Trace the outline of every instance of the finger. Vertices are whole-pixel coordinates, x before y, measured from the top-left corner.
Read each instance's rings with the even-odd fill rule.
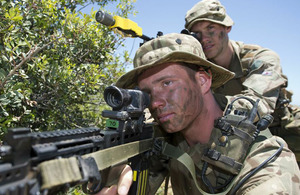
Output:
[[[121,174],[120,179],[118,185],[118,194],[121,195],[127,195],[129,190],[132,183],[133,178],[132,171],[131,167],[128,165],[126,165]]]
[[[114,185],[110,187],[106,187],[104,188],[98,193],[95,195],[116,195],[117,193],[117,187],[118,186]]]

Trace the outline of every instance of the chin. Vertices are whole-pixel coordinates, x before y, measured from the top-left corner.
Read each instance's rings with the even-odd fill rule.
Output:
[[[215,59],[215,53],[214,55],[213,51],[206,51],[208,52],[204,52],[207,59],[212,60],[214,57]]]
[[[206,54],[208,55],[205,54],[208,60],[213,60],[215,56],[213,55]]]
[[[181,130],[176,129],[172,129],[164,128],[164,130],[168,133],[172,134],[173,133],[179,132]]]

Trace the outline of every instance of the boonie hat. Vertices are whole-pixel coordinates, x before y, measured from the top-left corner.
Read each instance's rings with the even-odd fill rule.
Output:
[[[191,30],[191,28],[195,23],[196,22],[206,20],[204,21],[209,21],[220,24],[226,26],[231,26],[235,23],[233,21],[226,13],[225,7],[217,0],[202,0],[196,4],[186,13],[185,20],[186,21],[185,26],[186,29]]]
[[[171,62],[183,62],[196,65],[199,65],[199,67],[210,68],[212,72],[212,88],[216,88],[222,85],[229,80],[234,77],[234,73],[229,71],[222,67],[209,62],[206,58],[201,45],[197,39],[190,35],[174,33],[170,33],[159,37],[149,41],[143,44],[137,51],[133,62],[135,68],[121,76],[117,82],[116,81],[116,86],[122,88],[134,88],[138,85],[137,82],[138,76],[146,70],[155,66],[160,65],[164,63]]]

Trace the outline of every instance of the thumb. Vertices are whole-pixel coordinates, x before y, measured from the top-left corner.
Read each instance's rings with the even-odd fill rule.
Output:
[[[129,190],[132,183],[133,176],[132,175],[132,170],[130,166],[128,165],[126,165],[121,174],[120,179],[118,185],[118,194],[121,195],[127,195]]]

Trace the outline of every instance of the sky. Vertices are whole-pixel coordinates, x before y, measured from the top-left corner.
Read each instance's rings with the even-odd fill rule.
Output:
[[[283,73],[288,77],[288,90],[293,91],[292,104],[300,105],[300,76],[300,60],[297,59],[300,57],[299,45],[300,47],[300,0],[286,0],[282,1],[276,0],[220,0],[226,10],[228,15],[232,18],[235,23],[229,35],[230,40],[241,41],[248,44],[256,44],[274,51],[280,56]],[[187,11],[193,7],[199,0],[137,0],[135,4],[135,8],[138,12],[135,16],[131,15],[129,18],[138,24],[143,30],[143,34],[150,37],[155,37],[158,31],[162,31],[165,34],[176,32],[179,33],[184,27],[184,17]],[[143,40],[139,38],[126,38],[125,43],[127,51],[132,51],[130,56],[133,58],[134,54]],[[89,14],[91,7],[87,7],[86,10]],[[95,11],[100,9],[93,5]]]

